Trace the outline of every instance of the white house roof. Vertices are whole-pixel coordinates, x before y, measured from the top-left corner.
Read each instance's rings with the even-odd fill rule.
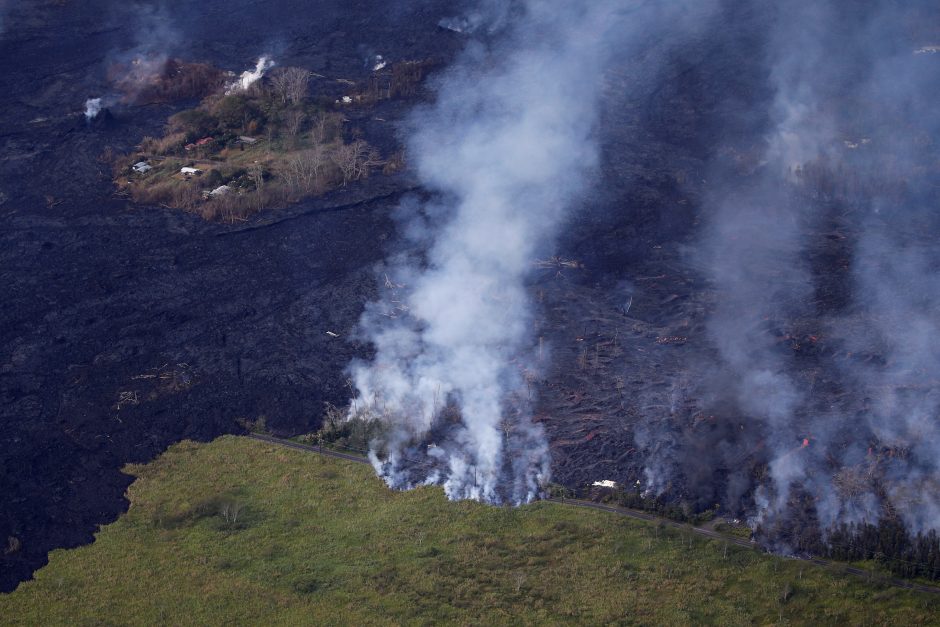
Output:
[[[595,486],[609,488],[614,488],[618,485],[615,481],[611,480],[599,480],[601,481],[596,481],[591,485]]]
[[[223,195],[229,193],[232,189],[227,185],[222,185],[209,192],[210,196],[214,196]]]
[[[196,168],[190,167],[182,167],[180,171],[183,174],[195,174],[201,172],[201,170]]]

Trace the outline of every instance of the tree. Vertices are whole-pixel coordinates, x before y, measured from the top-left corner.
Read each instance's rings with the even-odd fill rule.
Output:
[[[168,121],[169,129],[171,133],[175,133],[179,132],[184,133],[191,137],[207,135],[216,128],[218,122],[214,116],[207,112],[201,109],[192,109],[180,112],[170,117]]]
[[[331,159],[341,172],[343,179],[343,186],[345,187],[349,181],[354,179],[357,171],[357,166],[358,162],[361,157],[360,150],[361,140],[355,142],[338,146],[331,154]]]
[[[287,162],[287,167],[284,175],[289,186],[295,189],[300,189],[307,193],[312,192],[320,188],[323,169],[327,162],[326,149],[320,145],[316,145],[311,149],[303,151],[291,157]]]
[[[256,187],[256,191],[258,200],[258,208],[262,210],[264,200],[263,196],[264,178],[264,168],[260,163],[255,162],[248,166],[248,175]]]
[[[243,509],[243,505],[237,501],[235,502],[226,502],[221,505],[220,510],[220,516],[229,524],[233,526],[238,523],[238,518]]]
[[[330,156],[343,175],[343,187],[351,180],[356,180],[368,175],[371,168],[382,164],[378,151],[371,147],[364,140],[356,140],[348,144],[344,144],[336,148]]]
[[[224,128],[234,130],[247,128],[252,121],[260,120],[263,114],[241,94],[234,94],[223,97],[214,107],[214,112],[219,121],[220,125]]]
[[[312,123],[311,138],[315,144],[323,144],[331,142],[339,135],[342,124],[342,117],[337,114],[320,114],[315,117]]]
[[[279,69],[271,75],[271,83],[273,91],[282,104],[296,104],[302,102],[306,97],[311,73],[305,69],[293,67]]]
[[[286,135],[293,141],[295,140],[306,118],[306,114],[301,110],[295,109],[291,109],[284,114],[284,127]]]

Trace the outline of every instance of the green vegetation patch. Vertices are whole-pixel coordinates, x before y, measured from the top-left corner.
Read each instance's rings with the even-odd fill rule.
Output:
[[[940,598],[868,583],[796,561],[784,560],[610,514],[543,502],[515,509],[447,501],[439,487],[393,493],[365,466],[245,438],[223,437],[209,444],[179,443],[149,465],[127,467],[138,480],[127,490],[132,506],[118,521],[101,529],[93,545],[51,553],[49,565],[11,594],[0,597],[0,616],[8,624],[375,624],[505,623],[749,624],[929,624],[938,622]]]

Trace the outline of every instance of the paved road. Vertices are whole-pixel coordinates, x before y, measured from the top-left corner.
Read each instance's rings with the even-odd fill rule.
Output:
[[[692,532],[696,534],[745,548],[758,549],[759,547],[753,542],[700,527],[692,527],[639,510],[576,499],[558,498],[549,498],[548,501],[562,505],[602,511],[654,523],[660,523],[673,528]],[[260,434],[251,434],[246,437],[274,444],[324,455],[358,463],[369,465],[370,461],[359,455],[348,454],[325,448],[298,443],[293,441]],[[803,560],[819,566],[839,569],[842,572],[867,579],[871,578],[871,573],[865,570],[839,563],[817,558],[810,558]],[[896,587],[933,594],[940,594],[940,588],[898,579],[881,579],[882,582]]]
[[[246,437],[290,448],[317,453],[323,455],[363,464],[371,465],[368,459],[358,455],[347,454],[330,449],[317,446],[307,445],[293,441],[260,434],[250,434]]]

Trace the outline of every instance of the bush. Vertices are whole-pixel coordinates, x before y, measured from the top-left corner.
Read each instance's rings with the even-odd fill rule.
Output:
[[[224,180],[222,174],[217,170],[214,169],[209,171],[206,175],[204,179],[205,184],[209,190],[214,189],[219,186],[223,184]]]
[[[174,200],[176,188],[180,185],[180,182],[170,179],[147,186],[135,186],[131,187],[131,196],[134,201],[141,204],[168,204]]]
[[[361,412],[350,418],[345,411],[329,403],[325,403],[323,426],[316,436],[323,442],[333,446],[361,452],[368,451],[373,441],[382,439],[387,432],[387,425],[369,412]]]
[[[184,134],[191,139],[195,139],[209,134],[217,128],[219,123],[217,119],[209,113],[201,109],[190,109],[175,114],[168,119],[168,127],[171,133],[175,134],[179,133]]]
[[[211,107],[211,111],[217,117],[219,128],[237,131],[253,126],[255,130],[264,123],[263,113],[242,94],[224,96]]]

